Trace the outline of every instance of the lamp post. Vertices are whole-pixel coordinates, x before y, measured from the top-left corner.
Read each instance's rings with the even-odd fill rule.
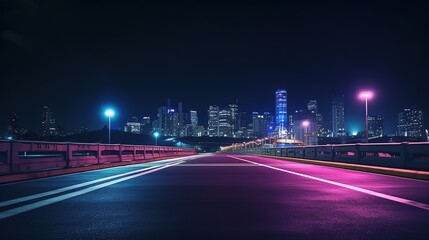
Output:
[[[302,126],[305,127],[304,140],[305,138],[305,145],[308,145],[308,128],[309,124],[310,124],[308,120],[304,120],[302,123]]]
[[[111,140],[111,116],[112,118],[115,114],[114,110],[111,109],[107,109],[104,113],[107,118],[108,116],[108,144],[110,144]]]
[[[368,99],[372,99],[374,94],[372,91],[363,91],[359,93],[359,99],[364,100],[365,100],[365,127],[366,143],[368,143]]]
[[[159,137],[159,133],[157,132],[154,133],[155,141],[155,146],[157,146],[157,138]]]

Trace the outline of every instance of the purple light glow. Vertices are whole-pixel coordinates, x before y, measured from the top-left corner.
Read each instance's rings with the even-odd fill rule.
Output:
[[[358,97],[360,97],[358,98],[364,100],[367,99],[372,99],[374,95],[373,91],[365,90],[367,91],[362,91],[360,92]]]
[[[308,122],[310,121],[306,120],[302,122],[302,124],[304,127],[308,127],[310,123]]]

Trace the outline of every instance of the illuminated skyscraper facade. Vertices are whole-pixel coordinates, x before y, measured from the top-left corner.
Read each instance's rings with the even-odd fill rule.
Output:
[[[276,131],[280,138],[283,134],[285,134],[288,128],[288,123],[287,118],[288,120],[287,109],[287,93],[285,89],[280,89],[276,91],[276,98],[275,102],[276,116],[275,115],[276,121]]]
[[[407,108],[400,112],[398,116],[398,135],[402,136],[411,137],[421,137],[423,133],[423,111],[415,107],[411,107],[413,108]]]
[[[209,105],[208,116],[208,126],[207,133],[209,137],[218,136],[219,134],[219,107],[215,105],[211,105],[210,107]]]

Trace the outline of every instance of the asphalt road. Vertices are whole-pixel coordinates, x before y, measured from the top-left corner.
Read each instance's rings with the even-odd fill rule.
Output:
[[[0,185],[0,239],[429,239],[429,182],[370,173],[286,161],[254,156],[214,154],[188,157],[40,179]]]

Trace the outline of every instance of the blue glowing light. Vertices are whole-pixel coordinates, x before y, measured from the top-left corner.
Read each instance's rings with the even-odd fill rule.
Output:
[[[107,109],[104,113],[106,117],[113,117],[115,114],[114,110],[110,109]]]

